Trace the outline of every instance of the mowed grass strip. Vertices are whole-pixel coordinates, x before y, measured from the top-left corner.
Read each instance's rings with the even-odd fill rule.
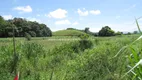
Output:
[[[58,30],[60,31],[53,32],[53,36],[77,36],[82,35],[87,33],[85,33],[80,31],[74,30]]]

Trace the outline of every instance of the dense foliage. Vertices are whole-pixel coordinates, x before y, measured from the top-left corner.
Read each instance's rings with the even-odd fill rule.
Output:
[[[115,34],[116,33],[112,30],[111,29],[109,26],[104,26],[106,27],[102,27],[102,28],[99,32],[99,36],[114,36]]]
[[[18,37],[24,37],[25,35],[25,33],[27,33],[31,35],[33,37],[45,37],[52,36],[52,32],[51,32],[50,28],[49,28],[44,24],[40,24],[37,22],[28,21],[25,19],[19,18],[15,18],[11,20],[4,20],[3,17],[0,16],[0,37],[11,37],[13,34],[13,27],[15,31],[15,36]]]
[[[115,35],[122,35],[123,33],[118,31],[118,32],[115,33]]]

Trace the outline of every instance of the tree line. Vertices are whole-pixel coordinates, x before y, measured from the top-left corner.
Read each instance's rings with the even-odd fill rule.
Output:
[[[25,35],[26,34],[27,34],[33,37],[48,37],[52,36],[52,32],[49,27],[48,28],[45,24],[41,24],[37,22],[28,21],[28,20],[21,18],[16,18],[9,20],[4,20],[4,19],[1,15],[0,18],[0,37],[9,37],[13,36],[13,29],[15,33],[15,37],[24,37]]]
[[[138,34],[138,31],[134,31],[133,33],[129,32],[125,33],[118,31],[116,32],[113,30],[108,26],[105,26],[100,29],[102,30],[99,30],[99,32],[94,33],[96,32],[91,32],[89,29],[89,27],[87,27],[83,30],[81,30],[73,28],[67,28],[67,30],[76,30],[87,33],[87,34],[95,36],[100,36],[104,37],[111,36],[120,35],[124,34],[125,35]]]

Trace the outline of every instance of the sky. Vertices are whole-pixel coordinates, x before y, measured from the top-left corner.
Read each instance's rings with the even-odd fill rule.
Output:
[[[135,23],[135,18],[138,18],[142,16],[142,0],[1,0],[0,5],[0,15],[4,17],[5,20],[12,19],[16,17],[20,18],[24,18],[31,21],[37,21],[37,22],[46,24],[52,31],[63,30],[61,29],[71,28],[84,29],[87,27],[89,27],[91,32],[98,32],[102,27],[107,26],[111,27],[112,30],[116,31],[131,32],[137,30],[137,27]],[[141,17],[138,21],[141,27],[142,23],[142,21]]]

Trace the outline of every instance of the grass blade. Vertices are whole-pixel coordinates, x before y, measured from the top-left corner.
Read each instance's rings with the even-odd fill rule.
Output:
[[[50,78],[50,80],[52,80],[54,72],[52,71]]]
[[[142,64],[142,59],[138,62],[137,63],[137,64],[127,72],[125,74],[122,78],[124,77],[129,73],[135,68],[139,65]]]
[[[140,26],[139,26],[137,18],[136,20],[135,18],[136,24],[140,33],[141,35],[142,33],[140,29]]]
[[[127,46],[123,46],[117,53],[114,57],[114,58],[118,56],[122,50],[125,50],[123,49],[127,48]]]

